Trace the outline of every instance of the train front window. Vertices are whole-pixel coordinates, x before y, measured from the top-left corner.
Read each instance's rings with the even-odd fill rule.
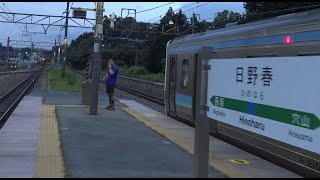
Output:
[[[187,88],[188,84],[188,73],[189,75],[188,71],[189,61],[190,60],[184,59],[182,63],[182,74],[181,87],[183,88]]]

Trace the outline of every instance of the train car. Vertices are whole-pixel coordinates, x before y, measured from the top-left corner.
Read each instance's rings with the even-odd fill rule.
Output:
[[[16,60],[9,60],[8,65],[8,69],[13,71],[17,70],[18,66],[17,68],[18,64]]]
[[[281,16],[261,21],[238,25],[230,26],[223,28],[176,38],[167,43],[166,56],[165,87],[164,86],[165,98],[165,108],[168,116],[192,125],[194,125],[195,107],[195,97],[196,91],[200,89],[195,86],[195,80],[198,75],[195,72],[197,59],[200,48],[204,46],[210,46],[213,50],[211,57],[213,59],[259,58],[266,57],[301,57],[301,62],[305,56],[320,56],[320,9],[308,11]],[[279,165],[305,177],[320,177],[320,154],[313,152],[308,149],[299,147],[248,131],[240,127],[233,126],[214,119],[210,119],[210,133],[214,136],[260,157]]]

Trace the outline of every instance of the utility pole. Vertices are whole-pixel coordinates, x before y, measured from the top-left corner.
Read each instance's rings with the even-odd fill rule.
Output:
[[[103,23],[103,8],[104,2],[96,2],[96,23],[95,28],[94,39],[93,58],[91,67],[92,69],[92,97],[90,108],[90,114],[93,115],[97,115],[98,99],[99,91],[100,69],[101,71],[101,54],[102,44],[103,26],[102,21]]]
[[[33,40],[31,43],[31,51],[30,54],[31,52],[30,56],[34,55],[33,54]]]
[[[54,48],[55,46],[54,51],[54,59],[53,57],[54,61],[54,65],[56,62],[56,47],[57,49],[56,44],[56,38],[55,40],[55,44]]]
[[[10,37],[8,37],[7,42],[7,68],[9,64],[9,49]]]
[[[69,3],[71,2],[67,2],[66,18],[65,29],[64,45],[64,54],[63,52],[64,56],[63,61],[62,73],[62,77],[64,77],[65,73],[65,68],[67,53],[67,41],[68,25],[69,9]]]
[[[192,18],[192,34],[194,34],[194,29],[195,25],[194,21],[195,23],[195,15],[193,15]]]
[[[60,51],[61,53],[60,44],[61,36],[59,34],[59,42],[58,46],[59,44],[58,53],[58,65],[60,68]]]

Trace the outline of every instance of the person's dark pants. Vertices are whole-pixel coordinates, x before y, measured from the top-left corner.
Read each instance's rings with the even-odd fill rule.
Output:
[[[114,98],[113,97],[115,85],[107,85],[106,90],[107,95],[108,93],[109,99],[109,104],[114,106]]]

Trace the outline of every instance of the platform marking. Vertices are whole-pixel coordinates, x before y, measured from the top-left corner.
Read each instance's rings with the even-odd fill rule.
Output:
[[[251,164],[251,162],[246,160],[240,159],[230,159],[229,161],[235,164],[242,165],[247,165]]]
[[[157,115],[151,114],[144,114],[145,116],[150,117],[155,117]]]
[[[40,139],[38,146],[37,159],[34,178],[64,178],[64,167],[62,155],[60,147],[60,143],[59,136],[58,126],[55,113],[55,105],[47,105],[43,104],[42,113]]]

